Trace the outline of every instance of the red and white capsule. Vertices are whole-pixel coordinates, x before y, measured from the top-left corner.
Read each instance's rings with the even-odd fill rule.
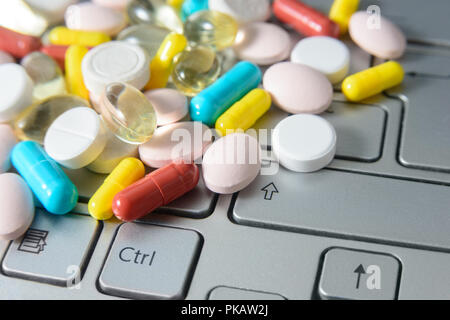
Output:
[[[199,169],[196,164],[172,163],[151,173],[142,179],[121,191],[114,197],[112,207],[114,215],[122,221],[133,221],[141,218],[162,206],[166,205],[190,191],[196,187],[199,181]]]

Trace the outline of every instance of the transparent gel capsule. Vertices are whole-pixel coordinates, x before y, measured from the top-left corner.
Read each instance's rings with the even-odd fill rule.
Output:
[[[41,52],[33,52],[23,58],[21,64],[25,69],[34,82],[33,97],[35,101],[41,100],[53,96],[67,93],[65,79],[59,66],[52,58]]]
[[[165,38],[171,31],[165,28],[160,27],[152,25],[142,24],[137,24],[129,27],[125,29],[117,36],[117,40],[127,41],[128,42],[139,45],[147,51],[151,59],[155,56],[158,50]]]
[[[238,24],[230,15],[216,11],[204,10],[195,13],[188,17],[185,23],[185,35],[192,45],[203,45],[211,47],[216,50],[220,51],[233,45],[238,31]]]
[[[46,19],[35,11],[25,2],[21,0],[0,0],[0,26],[13,30],[17,32],[33,36],[41,36],[47,28],[49,24]]]
[[[192,47],[179,54],[175,59],[175,66],[172,75],[172,80],[178,90],[184,93],[185,95],[193,97],[210,85],[218,78],[221,73],[221,65],[215,51],[208,47],[202,46],[195,47]]]
[[[179,16],[173,7],[169,5],[163,0],[132,0],[129,4],[127,8],[128,17],[131,24],[151,24],[160,26],[181,34],[183,33],[183,24]]]
[[[154,108],[144,94],[132,86],[124,83],[117,82],[107,85],[101,99],[100,103],[101,115],[108,128],[120,139],[125,142],[132,144],[142,144],[150,140],[157,126],[156,115]]]
[[[36,102],[21,112],[14,122],[14,129],[18,138],[22,140],[31,140],[43,144],[45,135],[48,129],[55,119],[68,110],[77,107],[84,106],[88,107],[89,103],[85,100],[73,95],[58,95],[60,96],[55,96]]]

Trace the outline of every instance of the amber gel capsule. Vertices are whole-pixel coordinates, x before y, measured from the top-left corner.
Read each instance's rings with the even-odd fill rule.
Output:
[[[113,204],[113,211],[116,217],[124,221],[131,221],[139,219],[152,212],[162,206],[166,205],[185,194],[197,186],[199,179],[199,169],[196,164],[172,163],[155,171],[145,177],[132,185],[121,191],[114,197]]]

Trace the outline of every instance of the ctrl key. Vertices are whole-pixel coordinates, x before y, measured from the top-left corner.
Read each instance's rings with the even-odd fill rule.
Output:
[[[143,225],[132,223],[128,223],[120,226],[98,281],[101,290],[106,294],[133,299],[184,299],[186,295],[198,258],[202,241],[200,235],[194,231],[149,225]]]

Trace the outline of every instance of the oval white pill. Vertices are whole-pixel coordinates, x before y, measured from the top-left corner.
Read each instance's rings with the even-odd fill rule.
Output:
[[[51,125],[46,134],[44,141],[45,150],[48,155],[63,166],[72,169],[79,169],[86,166],[95,160],[101,153],[104,150],[107,140],[106,132],[99,115],[93,109],[85,107],[79,107],[67,111],[58,117]]]
[[[87,31],[91,31],[102,32],[107,34],[113,36],[120,32],[126,25],[126,17],[122,12],[92,3],[86,2],[84,3],[75,4],[68,7],[65,14],[65,19],[66,25],[69,29]]]
[[[8,122],[14,119],[21,111],[32,103],[33,82],[23,67],[14,63],[9,63],[0,65],[0,122]]]
[[[0,127],[0,173],[3,173],[9,170],[11,166],[10,157],[11,152],[17,142],[15,135],[12,129],[9,125],[1,124]]]
[[[332,125],[327,121],[319,116],[313,115],[304,114],[300,115],[293,115],[283,120],[275,127],[272,137],[272,145],[273,151],[282,166],[290,170],[297,172],[312,172],[317,171],[325,167],[333,160],[336,150],[336,132]]]
[[[204,155],[202,166],[203,176],[207,188],[212,191],[221,194],[231,194],[240,191],[249,185],[257,176],[261,168],[261,149],[257,140],[248,134],[240,133],[233,133],[222,138],[213,143]]]
[[[334,38],[323,36],[318,36],[316,37],[309,37],[302,40],[297,44],[291,53],[291,62],[306,65],[324,74],[329,79],[331,83],[335,84],[343,80],[349,71],[350,57],[350,52],[346,45],[342,42]]]
[[[190,163],[202,157],[207,148],[211,144],[212,138],[212,131],[206,126],[199,122],[182,122],[171,124],[157,128],[151,140],[139,147],[140,158],[147,166],[155,168],[160,168],[177,160],[182,160],[186,163]]]
[[[166,88],[158,89],[145,92],[145,95],[152,104],[157,115],[157,125],[162,126],[180,121],[187,115],[188,111],[188,102],[187,97],[182,94],[178,91],[174,89]]]
[[[116,137],[111,131],[107,130],[107,142],[105,147],[101,154],[90,164],[86,168],[96,173],[103,174],[107,174],[111,173],[120,162],[124,159],[130,157],[138,157],[138,146],[131,144],[126,143]]]
[[[281,62],[270,67],[265,73],[263,79],[263,86],[271,95],[274,103],[281,109],[289,113],[295,114],[302,113],[311,113],[318,114],[327,110],[331,103],[333,94],[333,89],[331,84],[327,78],[321,73],[310,67],[289,62]]]
[[[66,10],[70,5],[75,4],[79,0],[25,0],[27,4],[31,6],[37,12],[42,15],[52,24],[60,22],[64,19],[64,14]]]
[[[236,19],[241,24],[252,22],[263,21],[267,20],[270,16],[270,1],[268,0],[209,0],[209,9],[222,12],[228,14]]]
[[[140,47],[136,45],[121,41],[111,41],[98,46],[90,50],[83,59],[82,66],[83,79],[88,90],[93,94],[97,96],[101,95],[106,85],[113,82],[123,82],[133,86],[140,90],[146,85],[150,78],[149,58],[146,52]]]
[[[261,65],[269,65],[284,60],[289,57],[289,53],[291,45],[290,37],[287,31],[277,25],[269,23],[257,22],[243,26],[239,31],[234,48],[237,55],[241,60],[246,60]]]
[[[0,174],[0,239],[7,240],[15,240],[25,233],[33,221],[35,212],[32,192],[24,180],[19,175],[11,173]]]
[[[4,51],[0,50],[0,65],[10,63],[14,63],[15,61],[15,59],[8,53]]]

